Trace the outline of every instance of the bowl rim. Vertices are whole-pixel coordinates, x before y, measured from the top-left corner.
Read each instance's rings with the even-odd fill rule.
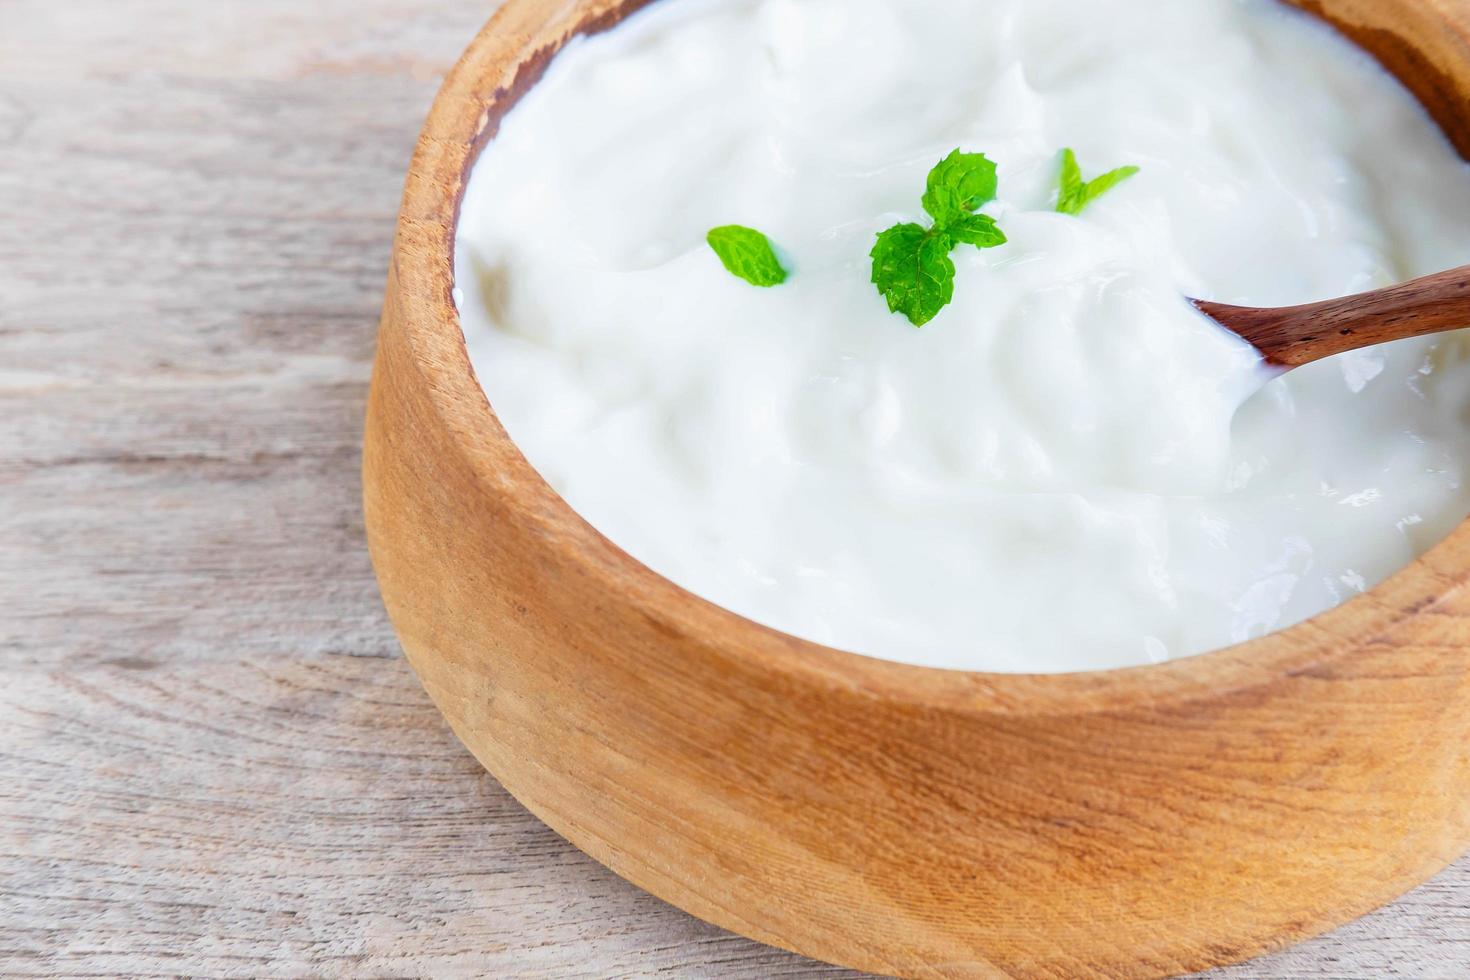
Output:
[[[482,489],[498,495],[515,521],[536,533],[560,564],[637,607],[650,622],[697,639],[714,654],[740,658],[767,672],[797,682],[945,712],[1010,716],[1120,712],[1142,704],[1179,703],[1241,695],[1288,677],[1326,672],[1433,606],[1470,579],[1470,517],[1461,522],[1447,537],[1372,589],[1293,626],[1241,644],[1156,664],[1066,673],[1000,673],[908,664],[827,646],[771,628],[702,598],[633,558],[590,524],[542,478],[503,427],[472,365],[454,297],[456,232],[463,193],[471,170],[506,112],[537,82],[556,52],[572,37],[606,30],[654,0],[567,0],[538,15],[535,0],[505,0],[463,53],[436,95],[411,163],[391,258],[408,354],[427,390],[427,399]],[[1470,18],[1451,11],[1445,21],[1470,61]],[[1316,0],[1290,0],[1314,8]]]

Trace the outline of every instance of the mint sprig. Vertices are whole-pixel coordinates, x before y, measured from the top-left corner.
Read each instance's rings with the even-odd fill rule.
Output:
[[[956,270],[949,254],[960,243],[988,249],[1005,243],[1007,238],[991,217],[973,212],[996,197],[998,182],[996,165],[982,154],[968,154],[956,149],[930,171],[921,205],[934,221],[929,229],[915,223],[900,223],[880,233],[870,255],[872,262],[872,281],[886,300],[891,313],[903,313],[916,328],[924,325],[952,300]]]
[[[945,227],[965,217],[996,197],[998,186],[997,166],[982,154],[966,154],[957,149],[932,169],[928,176],[921,205],[939,227]]]
[[[902,312],[916,327],[925,324],[952,300],[955,267],[949,256],[955,242],[945,233],[910,223],[895,226],[880,234],[871,254],[873,261],[872,280],[887,300],[890,312]]]
[[[1140,168],[1136,166],[1126,166],[1114,169],[1090,181],[1084,181],[1075,153],[1071,148],[1062,150],[1058,197],[1056,210],[1062,214],[1077,215],[1095,200],[1129,178],[1140,172]]]
[[[707,242],[730,273],[758,287],[769,287],[781,284],[786,280],[787,272],[782,266],[767,236],[754,229],[738,225],[715,227],[707,233]]]

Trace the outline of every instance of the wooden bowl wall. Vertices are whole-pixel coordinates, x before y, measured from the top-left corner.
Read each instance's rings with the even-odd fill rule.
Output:
[[[1470,525],[1374,592],[1285,632],[1227,651],[1147,668],[1064,676],[987,675],[914,668],[837,652],[766,629],[691,596],[632,560],[574,514],[530,468],[490,410],[471,370],[452,298],[452,238],[466,173],[500,120],[571,34],[607,28],[642,2],[509,0],[452,72],[431,113],[408,178],[388,287],[368,416],[364,470],[367,531],[384,598],[411,664],[459,737],[520,801],[568,839],[627,879],[699,917],[773,945],[865,970],[914,976],[1155,977],[1234,961],[1316,934],[1391,900],[1453,860],[1470,838]],[[1470,0],[1305,0],[1300,5],[1338,24],[1414,88],[1463,152],[1470,151]]]

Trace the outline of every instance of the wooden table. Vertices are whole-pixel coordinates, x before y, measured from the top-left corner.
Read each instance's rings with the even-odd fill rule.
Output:
[[[394,212],[415,134],[440,75],[494,5],[453,0],[0,0],[0,667],[0,975],[87,974],[837,977],[851,974],[759,946],[700,923],[625,884],[554,836],[512,801],[454,740],[397,653],[364,550],[358,479],[360,421]],[[1324,939],[1214,977],[1470,977],[1470,860],[1389,908]]]

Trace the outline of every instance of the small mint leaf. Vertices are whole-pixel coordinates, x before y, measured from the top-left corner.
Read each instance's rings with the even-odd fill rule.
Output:
[[[947,255],[955,243],[946,232],[910,223],[896,225],[879,234],[871,255],[873,261],[872,280],[886,300],[890,311],[904,314],[917,328],[930,321],[952,299],[955,267]]]
[[[995,198],[998,187],[997,166],[982,153],[963,153],[957,148],[930,171],[922,201],[923,208],[934,220],[936,226],[945,227],[959,220]]]
[[[1076,213],[1063,208],[1064,204],[1069,208],[1079,201],[1084,188],[1081,170],[1074,151],[1069,147],[1062,151],[1061,169],[1059,181],[1058,210],[1064,213]]]
[[[1091,203],[1129,178],[1140,172],[1140,167],[1126,166],[1112,170],[1089,182],[1083,183],[1080,169],[1074,152],[1069,148],[1062,151],[1057,208],[1058,212],[1071,215],[1078,215]]]
[[[730,273],[758,287],[770,287],[783,283],[787,276],[767,237],[758,231],[738,224],[713,228],[707,235],[707,242]]]
[[[947,226],[945,230],[957,242],[973,245],[982,249],[995,247],[1007,243],[1007,238],[997,225],[995,219],[987,215],[979,214],[971,214]]]
[[[1089,182],[1086,191],[1088,201],[1094,200],[1141,171],[1139,167],[1130,165],[1114,169]]]

